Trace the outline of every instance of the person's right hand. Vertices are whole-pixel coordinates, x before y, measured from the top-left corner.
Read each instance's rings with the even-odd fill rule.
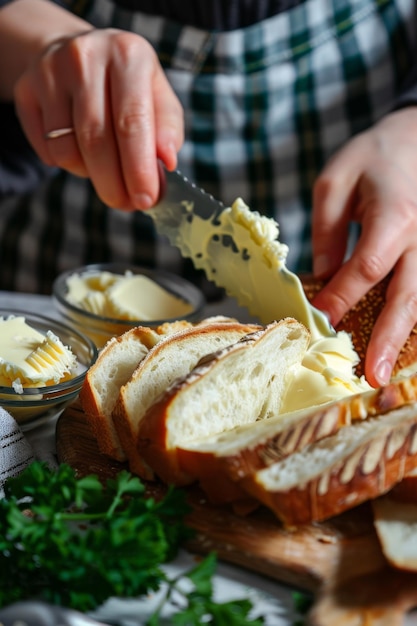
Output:
[[[43,161],[81,176],[90,178],[99,197],[109,206],[128,210],[149,208],[157,201],[160,189],[160,177],[158,171],[158,158],[171,170],[176,167],[177,155],[183,141],[183,110],[169,84],[153,48],[140,36],[124,31],[112,29],[92,30],[56,41],[43,52],[21,76],[15,87],[15,102],[23,128],[33,147]],[[75,133],[51,140],[44,137],[48,131],[73,126]]]

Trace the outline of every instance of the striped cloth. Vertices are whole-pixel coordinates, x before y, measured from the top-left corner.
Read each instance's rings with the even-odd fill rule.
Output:
[[[0,407],[0,497],[4,496],[3,486],[6,480],[11,477],[17,476],[28,464],[34,460],[34,454],[31,446],[14,419],[10,415],[7,411]]]
[[[146,37],[155,48],[169,79],[185,108],[186,140],[180,155],[179,166],[187,176],[228,205],[240,195],[252,209],[275,218],[280,223],[280,240],[289,246],[288,266],[298,272],[311,270],[311,195],[313,183],[324,164],[349,138],[372,125],[393,107],[414,61],[416,10],[414,0],[307,0],[290,10],[248,27],[228,32],[206,31],[116,7],[110,0],[78,0],[73,8],[98,27],[112,26],[133,31]],[[89,262],[120,261],[187,271],[174,250],[158,241],[148,217],[141,213],[125,213],[109,209],[96,197],[89,182],[62,173],[39,189],[35,194],[4,201],[0,209],[0,288],[50,294],[52,280],[58,272]]]

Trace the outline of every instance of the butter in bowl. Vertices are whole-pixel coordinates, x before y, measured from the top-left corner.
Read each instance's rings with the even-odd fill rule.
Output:
[[[201,316],[205,301],[203,294],[195,285],[180,276],[164,271],[112,263],[89,265],[65,272],[56,279],[53,286],[53,296],[58,310],[65,320],[91,338],[100,350],[111,337],[118,336],[136,326],[148,326],[156,328],[165,322],[182,321],[194,322]]]
[[[88,369],[97,359],[97,349],[94,343],[82,333],[55,319],[21,310],[10,309],[0,309],[0,405],[12,415],[23,428],[31,427],[42,419],[55,415],[78,395]]]

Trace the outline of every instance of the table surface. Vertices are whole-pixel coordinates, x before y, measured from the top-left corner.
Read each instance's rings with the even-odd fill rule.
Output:
[[[30,294],[4,291],[0,291],[0,308],[20,308],[29,309],[35,313],[61,318],[59,314],[51,305],[52,297],[45,295]],[[204,310],[203,315],[207,317],[213,315],[226,315],[237,318],[242,321],[249,321],[253,319],[245,308],[239,306],[233,298],[226,298],[222,300],[207,304]]]
[[[215,596],[220,601],[247,597],[252,600],[255,614],[265,615],[265,626],[293,626],[297,618],[294,607],[294,589],[273,580],[225,563],[219,563],[214,582]],[[0,291],[0,309],[28,309],[37,313],[60,318],[59,313],[53,309],[51,296]],[[99,620],[108,621],[114,620],[123,625],[138,626],[143,622],[136,617],[145,610],[143,601],[125,601],[113,599],[91,616]],[[56,420],[50,420],[46,423],[40,424],[25,433],[38,456],[46,460],[53,460],[55,453],[55,428]],[[233,299],[227,299],[207,305],[203,315],[226,315],[236,317],[244,322],[252,319],[246,310],[238,306]],[[182,552],[176,562],[168,567],[168,573],[176,574],[180,570],[189,569],[193,563],[193,556]],[[403,626],[417,626],[417,612],[406,615]]]

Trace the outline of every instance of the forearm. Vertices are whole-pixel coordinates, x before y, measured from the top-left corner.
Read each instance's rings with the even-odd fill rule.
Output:
[[[14,0],[0,9],[0,100],[12,100],[15,83],[32,61],[34,57],[38,55],[49,45],[55,41],[64,37],[70,37],[91,29],[91,25],[50,1],[46,0]]]

